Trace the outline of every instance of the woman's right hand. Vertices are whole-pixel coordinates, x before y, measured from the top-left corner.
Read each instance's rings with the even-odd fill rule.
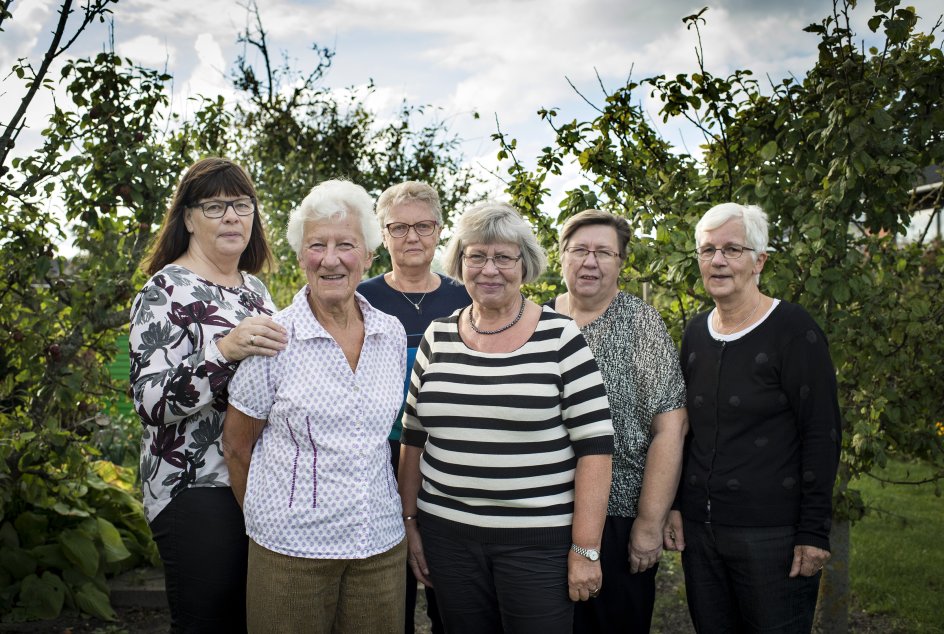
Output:
[[[416,579],[423,583],[426,587],[434,587],[429,578],[429,570],[426,562],[421,539],[416,519],[405,521],[405,527],[408,544],[408,550],[407,559]]]
[[[252,355],[274,356],[286,347],[288,340],[286,329],[267,316],[252,316],[244,319],[226,335],[216,342],[218,348],[228,362],[238,362]]]

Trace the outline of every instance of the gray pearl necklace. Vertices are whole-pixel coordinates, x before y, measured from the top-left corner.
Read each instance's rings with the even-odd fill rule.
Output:
[[[474,320],[473,308],[470,304],[468,318],[470,327],[477,333],[483,335],[492,335],[497,334],[509,329],[519,322],[523,315],[526,301],[525,297],[522,292],[521,297],[521,304],[517,316],[509,323],[495,330],[483,330],[477,327]]]

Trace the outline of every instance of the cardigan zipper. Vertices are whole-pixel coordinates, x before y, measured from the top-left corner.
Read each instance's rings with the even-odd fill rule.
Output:
[[[721,374],[724,353],[726,346],[726,341],[721,341],[721,349],[718,359],[716,374],[715,415],[714,419],[715,427],[715,436],[712,448],[712,453],[708,473],[706,479],[706,499],[707,523],[711,524],[711,506],[710,483],[713,472],[717,450],[718,440],[720,433],[720,413],[719,401]]]

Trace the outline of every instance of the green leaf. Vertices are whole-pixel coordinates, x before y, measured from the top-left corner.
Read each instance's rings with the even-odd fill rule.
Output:
[[[113,524],[107,520],[102,518],[97,518],[100,534],[104,547],[105,561],[111,563],[121,561],[129,558],[131,554],[126,547],[119,532]]]
[[[32,574],[23,580],[19,597],[19,605],[24,608],[30,617],[37,620],[54,618],[60,615],[65,599],[66,587],[62,580],[57,576],[47,571],[43,573],[41,578]]]
[[[10,522],[4,522],[0,527],[0,545],[3,549],[10,548],[16,548],[20,546],[19,537],[16,530]]]
[[[777,154],[778,150],[778,145],[776,141],[770,141],[763,146],[760,151],[760,155],[763,160],[768,161],[772,160]]]
[[[64,532],[59,537],[65,556],[85,574],[90,577],[95,575],[99,567],[100,556],[94,542],[88,535],[81,531],[72,529]]]
[[[14,579],[22,579],[35,572],[37,563],[35,558],[28,552],[20,548],[10,548],[0,551],[0,565],[12,575]]]
[[[75,596],[76,603],[80,610],[93,616],[109,621],[113,621],[117,620],[117,616],[110,604],[108,595],[91,583],[87,583],[82,586],[76,591]]]
[[[44,542],[46,538],[45,534],[48,528],[49,521],[47,517],[39,514],[27,511],[19,515],[16,519],[14,523],[24,548],[29,548],[40,544]]]

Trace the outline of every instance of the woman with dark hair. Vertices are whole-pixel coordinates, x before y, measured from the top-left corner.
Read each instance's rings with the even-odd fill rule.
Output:
[[[133,400],[143,427],[140,473],[146,515],[163,561],[173,631],[190,632],[245,631],[245,584],[248,546],[242,514],[231,489],[221,444],[228,385],[240,361],[251,355],[273,356],[285,347],[286,330],[267,317],[276,310],[265,286],[254,275],[271,261],[251,179],[241,167],[223,158],[206,158],[192,165],[183,176],[159,233],[142,267],[151,276],[133,302],[129,343]]]

